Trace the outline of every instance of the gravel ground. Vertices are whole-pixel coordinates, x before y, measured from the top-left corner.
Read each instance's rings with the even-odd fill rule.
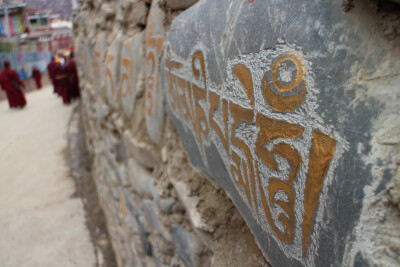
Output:
[[[74,194],[76,190],[65,155],[67,146],[67,127],[75,105],[66,106],[62,105],[61,100],[53,95],[51,86],[44,89],[27,94],[28,107],[22,110],[9,110],[7,101],[0,101],[0,266],[95,266],[98,261],[96,257],[96,247],[92,244],[89,230],[86,225],[84,205],[81,199]]]

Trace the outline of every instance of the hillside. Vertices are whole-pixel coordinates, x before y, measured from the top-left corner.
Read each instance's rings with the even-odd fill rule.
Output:
[[[63,1],[57,0],[27,0],[27,5],[29,8],[38,9],[49,9],[53,11],[52,14],[58,14],[60,15],[60,19],[68,20],[72,20],[72,4],[70,0],[61,0]]]

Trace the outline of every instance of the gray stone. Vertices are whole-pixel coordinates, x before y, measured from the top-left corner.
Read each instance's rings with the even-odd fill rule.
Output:
[[[161,210],[165,213],[171,213],[173,205],[175,204],[175,199],[171,197],[167,198],[161,199],[159,201],[159,206]]]
[[[127,172],[126,167],[121,164],[117,163],[114,156],[109,150],[105,150],[104,155],[107,162],[108,163],[103,166],[107,166],[110,177],[114,177],[112,180],[114,184],[128,185]]]
[[[167,5],[173,9],[176,10],[181,10],[189,8],[191,6],[197,2],[199,0],[166,0]]]
[[[88,39],[84,41],[83,47],[84,55],[82,58],[84,60],[83,64],[86,78],[90,81],[93,81],[94,74],[92,66],[93,58],[92,48],[91,44],[91,40],[89,37]]]
[[[149,233],[149,232],[146,228],[144,223],[142,214],[136,209],[135,209],[133,200],[132,195],[130,191],[124,188],[123,192],[126,205],[130,213],[131,214],[135,221],[126,220],[133,225],[129,226],[136,232],[137,230],[139,233],[140,240],[141,242],[141,246],[144,254],[150,256],[152,255],[152,251],[151,246],[148,239]],[[128,218],[131,218],[131,216],[128,216]]]
[[[97,92],[101,92],[104,85],[104,78],[103,72],[104,74],[103,61],[105,56],[106,48],[107,42],[106,44],[106,39],[104,33],[99,33],[96,38],[95,41],[92,58],[93,58],[93,77],[91,77],[97,91]],[[84,60],[86,61],[84,62],[92,62],[90,61]]]
[[[112,3],[103,3],[101,7],[101,11],[103,14],[105,18],[110,18],[115,16],[115,10]]]
[[[126,152],[124,145],[124,143],[121,139],[115,146],[116,156],[116,160],[119,162],[126,164],[127,159]]]
[[[188,267],[192,267],[199,266],[199,261],[197,253],[202,247],[202,246],[198,239],[192,234],[188,233],[184,230],[182,226],[178,225],[173,225],[171,231],[172,229],[172,237],[173,243],[175,250],[184,264]]]
[[[155,186],[154,185],[154,179],[148,171],[137,163],[135,159],[129,159],[128,162],[128,176],[130,180],[133,189],[139,193],[147,195],[147,196],[157,200],[159,199],[159,195],[157,190]]]
[[[168,150],[166,146],[164,146],[161,150],[161,158],[164,163],[166,163],[168,160]]]
[[[152,150],[150,145],[146,143],[142,142],[140,142],[132,136],[131,132],[128,130],[126,130],[123,135],[123,138],[127,154],[128,157],[132,157],[143,166],[149,168],[153,168],[158,164],[159,160],[156,155],[155,155],[151,152]]]
[[[180,201],[184,206],[187,213],[191,221],[192,225],[196,228],[206,231],[213,232],[215,229],[211,226],[207,224],[207,223],[202,217],[200,213],[196,208],[198,204],[199,200],[199,196],[189,196],[190,191],[188,187],[189,185],[185,183],[181,182],[177,182],[173,184],[177,194],[177,195]]]
[[[97,102],[95,106],[95,117],[97,121],[101,121],[105,118],[110,114],[110,108],[107,104],[103,103],[101,103]]]
[[[107,154],[109,153],[105,153],[105,156],[103,160],[102,158],[102,165],[104,169],[104,176],[105,180],[109,186],[118,185],[119,185],[120,181],[121,180],[117,177],[115,169],[111,166],[110,162],[107,158]],[[106,152],[108,152],[107,150]]]
[[[150,227],[157,231],[168,241],[172,241],[171,235],[170,234],[158,218],[157,213],[158,207],[152,202],[148,200],[144,200],[142,204],[142,208],[144,212],[145,216]]]
[[[351,266],[359,250],[367,261],[382,265],[382,260],[373,250],[385,251],[388,246],[380,233],[385,229],[393,229],[396,220],[387,220],[382,224],[375,217],[380,211],[391,218],[393,214],[382,206],[385,200],[382,192],[393,179],[394,167],[393,156],[398,138],[395,134],[400,116],[396,107],[400,93],[398,89],[400,61],[398,56],[376,28],[377,21],[359,9],[352,14],[342,12],[340,2],[324,0],[317,4],[306,1],[222,1],[204,0],[179,15],[172,24],[164,47],[161,69],[162,83],[168,112],[188,153],[191,163],[205,175],[216,181],[224,188],[247,222],[267,258],[273,266]],[[187,204],[185,189],[174,185],[192,220],[196,221],[194,200]],[[392,256],[386,254],[387,262],[399,262]]]
[[[144,32],[136,34],[130,38],[125,41],[122,50],[120,69],[120,76],[119,91],[125,116],[129,118],[131,115],[135,102],[136,94],[142,85],[142,81],[144,80],[144,70],[143,66],[145,61],[143,55],[143,46]]]
[[[119,113],[115,112],[111,117],[112,121],[112,123],[115,128],[118,132],[118,133],[122,135],[123,131],[124,121],[122,117]]]
[[[121,181],[121,185],[124,186],[128,186],[130,185],[128,177],[128,172],[126,166],[122,164],[120,164],[119,169],[119,173]]]
[[[120,72],[120,68],[121,50],[124,38],[123,39],[123,34],[119,33],[114,40],[108,49],[107,54],[105,59],[104,68],[105,90],[108,101],[113,108],[117,108],[119,103],[118,93],[117,89],[119,84]]]
[[[148,236],[149,234],[144,225],[143,220],[143,218],[139,213],[136,217],[137,222],[139,227],[140,235],[140,239],[142,244],[142,248],[145,255],[151,256],[152,255],[152,251],[151,246],[148,240]]]
[[[79,72],[80,78],[88,78],[92,76],[88,75],[88,73],[93,69],[91,68],[88,69],[87,61],[88,59],[90,63],[92,60],[88,44],[88,42],[82,41],[77,42],[77,49],[75,56]]]
[[[119,201],[120,197],[120,188],[116,187],[114,187],[111,189],[112,193],[113,199]],[[117,209],[113,202],[110,202],[110,205],[113,205],[113,210],[115,215],[118,213],[114,211],[117,211]]]
[[[161,91],[161,82],[159,68],[159,58],[161,54],[164,41],[165,30],[163,26],[165,15],[159,6],[160,0],[154,0],[152,3],[148,18],[146,30],[146,61],[145,108],[146,108],[145,113],[146,123],[149,136],[153,142],[158,143],[161,141],[162,130],[164,123],[165,112],[164,107],[163,95]]]

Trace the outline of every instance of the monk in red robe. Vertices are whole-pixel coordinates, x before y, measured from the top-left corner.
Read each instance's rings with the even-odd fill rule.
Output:
[[[0,84],[2,89],[6,92],[9,103],[10,108],[23,108],[26,104],[26,100],[22,88],[26,88],[24,84],[20,79],[16,71],[12,70],[8,61],[4,61],[4,70],[0,74]]]
[[[66,67],[67,73],[68,73],[68,77],[69,85],[68,83],[71,99],[80,98],[79,81],[78,74],[75,60],[73,55],[72,52],[68,63]]]
[[[67,73],[64,67],[62,66],[60,61],[56,61],[56,66],[54,72],[55,92],[59,94],[62,98],[64,104],[69,104],[70,102],[71,98],[68,86],[68,80]]]
[[[40,70],[35,66],[34,65],[32,72],[32,76],[34,79],[36,83],[37,89],[41,89],[42,88],[41,79],[42,76]]]
[[[55,88],[55,84],[54,73],[56,66],[55,58],[53,57],[52,57],[50,62],[47,67],[49,77],[53,85],[54,91],[54,93],[56,93]]]

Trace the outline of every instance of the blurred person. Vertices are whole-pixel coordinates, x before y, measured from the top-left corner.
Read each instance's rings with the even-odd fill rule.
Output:
[[[20,79],[16,71],[10,68],[10,64],[8,61],[4,61],[4,70],[0,73],[0,85],[2,89],[6,92],[9,103],[10,108],[23,108],[26,104],[26,100],[22,88],[26,88],[24,84]]]
[[[52,56],[51,60],[47,67],[49,77],[53,86],[54,93],[56,93],[55,91],[55,87],[54,72],[56,65],[55,58],[56,57]]]
[[[24,69],[22,67],[19,72],[19,77],[21,80],[25,80],[27,77],[27,76]]]
[[[62,97],[64,105],[65,104],[69,104],[71,99],[69,90],[68,85],[68,77],[66,69],[61,65],[61,61],[62,60],[58,59],[56,61],[56,65],[54,73],[55,83],[55,89],[56,93]]]
[[[67,73],[68,73],[69,91],[71,99],[75,99],[80,97],[79,81],[77,69],[75,59],[73,53],[71,53],[68,63],[66,67]]]
[[[42,77],[40,70],[36,67],[38,66],[33,66],[32,72],[32,76],[34,79],[35,80],[37,89],[41,89],[42,87],[41,79]]]
[[[59,55],[60,62],[63,67],[65,67],[65,63],[66,61],[64,56],[63,55]]]
[[[54,93],[59,96],[62,96],[61,91],[62,79],[61,75],[64,73],[63,68],[61,65],[61,61],[57,57],[54,61],[53,80],[54,78]],[[58,75],[58,78],[56,78],[56,75]]]

